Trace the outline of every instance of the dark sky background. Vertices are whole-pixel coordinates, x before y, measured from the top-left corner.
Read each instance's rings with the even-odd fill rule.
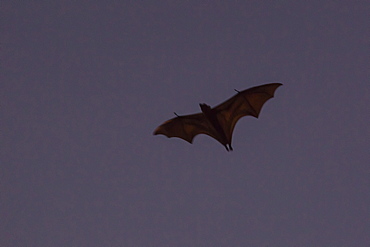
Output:
[[[129,246],[346,246],[370,246],[370,155],[369,16],[369,1],[174,1],[1,1],[0,153],[0,246]],[[192,145],[180,139],[151,135],[156,126],[175,115],[200,112],[198,103],[204,102],[214,106],[234,95],[234,88],[240,90],[271,82],[283,82],[273,98],[266,103],[259,118],[245,117],[238,122],[233,137],[234,152],[228,152],[216,140],[204,135],[197,136]]]

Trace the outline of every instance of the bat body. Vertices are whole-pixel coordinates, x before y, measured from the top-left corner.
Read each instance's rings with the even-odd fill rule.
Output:
[[[162,134],[168,137],[178,137],[192,143],[195,136],[199,134],[205,134],[210,136],[217,140],[225,147],[227,151],[232,151],[233,149],[231,145],[233,130],[237,122],[241,117],[249,115],[258,118],[260,112],[265,102],[274,96],[274,93],[277,88],[283,84],[280,83],[272,83],[250,88],[239,92],[228,100],[213,108],[205,104],[199,104],[202,112],[197,114],[186,115],[180,116],[175,113],[176,117],[165,122],[156,129],[153,134],[155,135]]]

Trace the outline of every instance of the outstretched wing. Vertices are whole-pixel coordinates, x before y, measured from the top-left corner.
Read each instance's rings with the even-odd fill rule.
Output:
[[[262,108],[266,101],[273,97],[274,97],[274,93],[277,88],[283,84],[280,83],[272,83],[263,85],[250,88],[243,91],[239,92],[228,100],[213,108],[217,115],[218,120],[223,128],[226,136],[230,144],[231,143],[232,135],[235,126],[237,122],[241,117],[250,115],[254,117],[258,118],[260,112]]]
[[[217,139],[218,135],[213,127],[206,118],[202,112],[197,114],[187,115],[182,116],[178,116],[167,121],[158,127],[156,129],[153,134],[156,135],[161,134],[167,136],[168,138],[173,137],[177,137],[185,140],[192,143],[195,136],[199,134],[205,134]]]

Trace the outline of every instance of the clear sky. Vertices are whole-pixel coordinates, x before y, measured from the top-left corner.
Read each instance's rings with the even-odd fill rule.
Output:
[[[213,246],[370,246],[370,96],[369,21],[370,5],[367,1],[172,1],[2,1],[0,10],[1,18],[0,53],[0,246],[129,246]],[[235,91],[271,82],[280,82],[285,85],[277,89],[275,97],[266,103],[258,119],[250,117],[242,118],[236,126],[233,138],[234,152],[229,152],[210,136],[200,135],[190,144],[180,139],[151,135],[157,126],[174,115],[200,112],[199,102],[214,106],[234,95]]]

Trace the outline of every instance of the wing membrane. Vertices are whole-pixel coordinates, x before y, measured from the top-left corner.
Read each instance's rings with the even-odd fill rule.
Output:
[[[239,92],[235,95],[223,103],[222,103],[214,108],[217,113],[217,117],[221,125],[224,129],[226,136],[231,144],[232,134],[234,129],[237,122],[241,117],[248,116],[258,117],[263,106],[270,98],[274,97],[274,93],[277,88],[283,84],[280,83],[272,83],[255,87]]]
[[[173,118],[165,122],[161,125],[154,131],[154,135],[162,134],[168,137],[177,137],[185,140],[192,143],[195,136],[199,134],[205,134],[217,139],[217,134],[214,129],[206,118],[203,113],[197,113],[199,114],[186,115]]]

